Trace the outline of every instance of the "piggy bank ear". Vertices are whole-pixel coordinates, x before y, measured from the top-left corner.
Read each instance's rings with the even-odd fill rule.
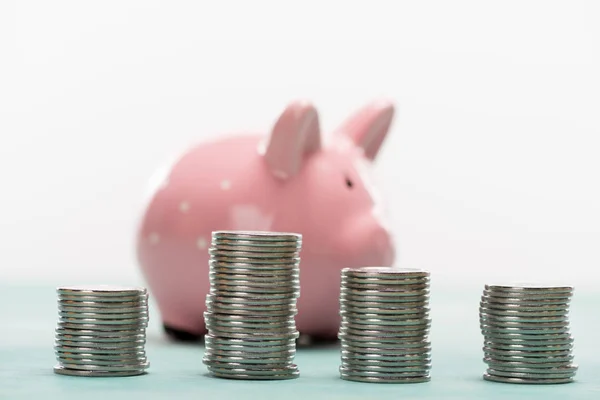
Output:
[[[343,135],[347,137],[356,145],[362,148],[366,157],[371,160],[375,159],[388,132],[394,115],[394,107],[392,103],[388,101],[381,100],[367,105],[356,112],[347,119],[340,127],[337,132],[339,135]]]
[[[317,110],[309,103],[299,101],[288,105],[276,122],[270,134],[264,153],[265,160],[273,174],[284,179],[295,175],[301,168],[304,158],[311,153],[317,151],[321,146],[320,127]]]

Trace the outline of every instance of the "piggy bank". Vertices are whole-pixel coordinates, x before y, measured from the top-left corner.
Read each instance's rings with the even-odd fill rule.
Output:
[[[200,339],[207,332],[204,321],[205,301],[209,288],[209,249],[212,231],[227,230],[293,232],[303,234],[300,273],[301,294],[297,304],[296,326],[302,336],[316,339],[335,340],[340,323],[339,310],[340,270],[345,267],[376,265],[391,266],[394,260],[394,245],[382,213],[383,208],[369,177],[370,165],[376,157],[389,130],[394,112],[393,105],[385,101],[372,102],[359,109],[326,138],[322,135],[317,111],[309,102],[298,101],[289,104],[275,121],[270,132],[262,134],[242,133],[238,135],[229,135],[199,144],[185,152],[167,171],[153,192],[143,214],[137,237],[137,251],[140,268],[158,308],[164,329],[169,335],[182,340]]]

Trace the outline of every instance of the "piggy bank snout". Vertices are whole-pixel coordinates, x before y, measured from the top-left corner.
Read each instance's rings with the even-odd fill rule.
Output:
[[[352,222],[348,232],[353,238],[352,240],[354,248],[358,252],[356,261],[362,265],[385,266],[393,264],[395,256],[395,248],[392,236],[389,230],[378,222],[378,220],[370,215],[366,215],[356,219]]]

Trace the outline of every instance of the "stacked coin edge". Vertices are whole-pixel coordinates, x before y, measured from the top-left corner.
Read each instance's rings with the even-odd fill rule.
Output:
[[[340,302],[340,313],[342,320],[338,336],[341,342],[341,354],[340,377],[345,380],[378,383],[418,383],[430,381],[431,357],[431,343],[428,336],[431,323],[429,316],[429,272],[419,269],[383,267],[344,268],[341,273]]]
[[[484,361],[488,367],[483,376],[485,380],[504,383],[527,384],[556,384],[573,382],[578,368],[574,363],[573,348],[574,340],[570,332],[568,314],[573,291],[573,286],[527,285],[508,284],[506,285],[485,285],[481,299],[479,315],[481,332],[484,337]]]
[[[148,308],[148,294],[146,288],[101,285],[99,286],[64,286],[56,289],[58,300],[58,320],[55,333],[55,353],[58,364],[53,368],[56,374],[75,376],[106,377],[130,376],[144,374],[150,365],[145,352],[146,330],[149,321]]]
[[[280,380],[297,378],[300,372],[294,361],[296,350],[295,344],[299,334],[295,326],[296,304],[300,294],[299,271],[302,236],[294,233],[235,231],[214,231],[212,235],[209,266],[210,291],[206,298],[205,321],[208,333],[205,337],[205,353],[203,362],[212,375],[219,378],[253,380]]]

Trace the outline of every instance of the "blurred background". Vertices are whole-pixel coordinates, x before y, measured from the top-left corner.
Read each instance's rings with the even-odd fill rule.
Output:
[[[332,131],[352,110],[377,97],[393,99],[398,111],[390,133],[374,168],[390,211],[399,252],[398,265],[429,268],[443,285],[480,284],[496,279],[532,280],[535,276],[567,281],[591,290],[600,284],[600,23],[600,3],[592,1],[418,1],[274,1],[228,2],[126,0],[97,2],[7,0],[0,4],[0,281],[8,284],[141,283],[134,250],[135,233],[152,175],[164,163],[198,141],[237,131],[267,131],[288,101],[298,98],[310,99],[318,107],[324,132]]]

